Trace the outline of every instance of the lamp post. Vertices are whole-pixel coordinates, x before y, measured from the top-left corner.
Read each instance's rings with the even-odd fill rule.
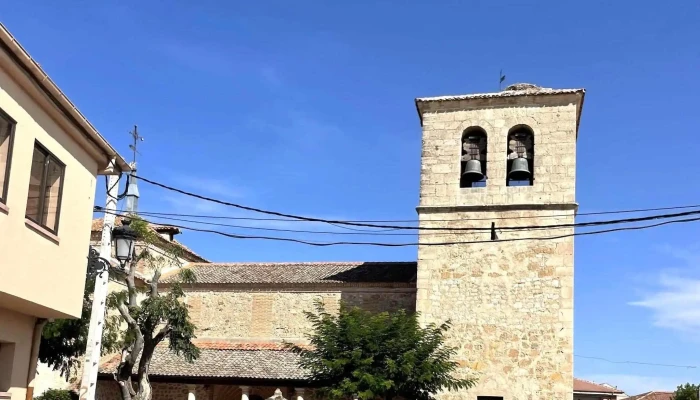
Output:
[[[112,242],[116,249],[115,253],[115,257],[119,263],[120,269],[125,270],[126,265],[131,261],[134,253],[135,242],[138,237],[137,233],[129,226],[130,222],[127,218],[122,221],[122,226],[116,227],[112,230]],[[88,257],[89,261],[89,271],[94,274],[100,273],[100,275],[104,272],[108,271],[112,264],[109,259],[102,257],[96,249],[91,247],[90,252]]]
[[[131,228],[129,219],[123,218],[121,226],[115,227],[112,231],[112,239],[116,248],[115,254],[116,258],[119,262],[122,269],[125,269],[126,264],[130,262],[134,253],[134,248],[136,240],[138,237],[136,231]]]

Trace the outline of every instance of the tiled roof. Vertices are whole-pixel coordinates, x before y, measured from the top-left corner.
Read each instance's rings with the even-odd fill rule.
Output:
[[[302,380],[307,378],[306,374],[298,365],[298,355],[284,349],[282,343],[240,343],[220,341],[196,341],[195,343],[200,349],[200,357],[191,364],[169,350],[166,343],[160,345],[156,348],[149,370],[149,376],[172,377],[242,378],[292,380]],[[103,357],[100,367],[100,373],[113,374],[120,361],[120,354]]]
[[[198,283],[209,284],[240,284],[315,283],[416,283],[417,262],[287,262],[285,263],[213,263],[209,264],[197,263],[190,264],[185,267],[194,271]],[[162,282],[174,282],[177,277],[175,272],[163,276]]]
[[[652,391],[648,392],[626,398],[625,400],[672,400],[673,398],[674,392],[662,391]]]
[[[176,240],[169,241],[163,238],[163,242],[173,244],[181,248],[189,258],[196,262],[209,262],[205,258],[199,255],[181,243]],[[167,232],[180,233],[180,229],[172,226],[155,224],[149,224],[148,226],[156,232]],[[92,226],[91,228],[92,232],[101,232],[103,227],[104,222],[103,218],[92,219]],[[115,221],[115,226],[120,226],[124,217],[116,216]]]
[[[523,84],[518,84],[507,87],[505,90],[499,92],[483,93],[460,95],[452,95],[431,97],[415,98],[416,103],[442,101],[451,101],[476,99],[499,98],[520,96],[529,95],[551,95],[564,94],[585,93],[585,89],[557,89],[538,87],[533,85]]]
[[[605,393],[609,393],[620,394],[625,392],[618,389],[613,388],[582,379],[574,378],[574,392],[588,392]]]

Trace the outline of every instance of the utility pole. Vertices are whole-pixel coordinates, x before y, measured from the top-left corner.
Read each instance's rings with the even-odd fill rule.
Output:
[[[138,210],[138,200],[140,196],[138,188],[136,175],[137,169],[136,156],[140,154],[137,149],[138,144],[140,141],[144,141],[144,138],[138,134],[138,130],[137,125],[134,125],[134,129],[130,134],[133,139],[133,143],[129,146],[133,153],[133,160],[130,165],[132,169],[127,182],[126,200],[125,211],[130,214],[135,214]]]
[[[106,308],[106,299],[108,292],[109,273],[108,269],[101,273],[97,274],[96,278],[91,315],[80,389],[80,400],[94,400],[101,352],[102,333],[104,328]],[[114,174],[116,160],[112,159],[107,169],[107,182],[108,188],[103,224],[99,255],[101,259],[112,260],[112,230],[114,226],[117,208],[119,175]]]

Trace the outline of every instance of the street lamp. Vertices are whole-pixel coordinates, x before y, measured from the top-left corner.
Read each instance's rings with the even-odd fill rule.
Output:
[[[116,257],[119,262],[123,270],[126,264],[130,261],[134,252],[134,248],[135,242],[138,236],[135,230],[130,227],[130,219],[122,219],[122,226],[116,227],[112,230],[112,240],[114,241],[116,248]]]
[[[116,248],[116,259],[119,261],[121,269],[124,270],[127,263],[131,261],[134,250],[135,242],[138,237],[136,231],[129,226],[130,222],[128,219],[122,219],[122,226],[113,228],[112,233],[112,240]],[[111,262],[102,256],[101,258],[97,249],[91,247],[88,258],[89,262],[88,269],[91,274],[101,274],[109,269]]]

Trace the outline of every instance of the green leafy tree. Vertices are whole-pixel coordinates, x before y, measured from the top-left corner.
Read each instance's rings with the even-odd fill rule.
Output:
[[[190,362],[199,357],[199,349],[191,342],[195,337],[195,326],[191,323],[187,306],[182,300],[184,293],[180,283],[172,284],[169,291],[160,293],[158,286],[162,268],[166,266],[180,266],[179,259],[181,248],[174,245],[165,245],[164,255],[152,254],[146,246],[133,260],[130,268],[120,276],[128,289],[121,292],[111,293],[108,298],[108,306],[117,310],[126,327],[123,337],[121,352],[122,356],[115,375],[123,400],[151,400],[152,390],[148,375],[151,361],[157,345],[167,339],[170,350]],[[148,244],[163,244],[157,233],[148,227],[146,222],[134,216],[130,225],[137,233],[142,242]],[[135,280],[135,264],[142,262],[154,272],[146,287],[137,287]],[[181,283],[193,283],[196,277],[190,269],[181,269],[179,275]],[[143,294],[145,298],[138,302],[138,294]]]
[[[459,379],[452,376],[459,364],[452,360],[456,349],[444,346],[444,335],[449,329],[450,323],[420,327],[417,314],[409,314],[404,311],[376,314],[356,308],[348,308],[341,304],[338,315],[333,315],[325,310],[322,303],[316,303],[316,312],[305,313],[314,330],[309,336],[310,347],[286,343],[287,347],[300,356],[300,366],[309,372],[313,382],[320,387],[322,396],[331,400],[356,398],[365,400],[392,399],[399,397],[415,400],[431,400],[440,390],[452,390],[467,389],[476,382],[472,379]]]
[[[48,323],[44,326],[39,351],[39,360],[60,373],[67,381],[75,377],[77,369],[80,365],[86,348],[92,305],[92,298],[94,291],[96,272],[88,269],[85,282],[81,315],[81,319],[58,319]],[[112,353],[119,349],[119,332],[117,319],[113,316],[106,319],[102,343],[102,355]]]
[[[687,383],[684,385],[679,385],[676,390],[673,396],[673,400],[699,400],[698,393],[700,389],[700,385],[691,384]]]
[[[46,391],[41,395],[33,398],[36,400],[78,400],[79,396],[75,392],[68,390],[64,390],[50,389]]]

